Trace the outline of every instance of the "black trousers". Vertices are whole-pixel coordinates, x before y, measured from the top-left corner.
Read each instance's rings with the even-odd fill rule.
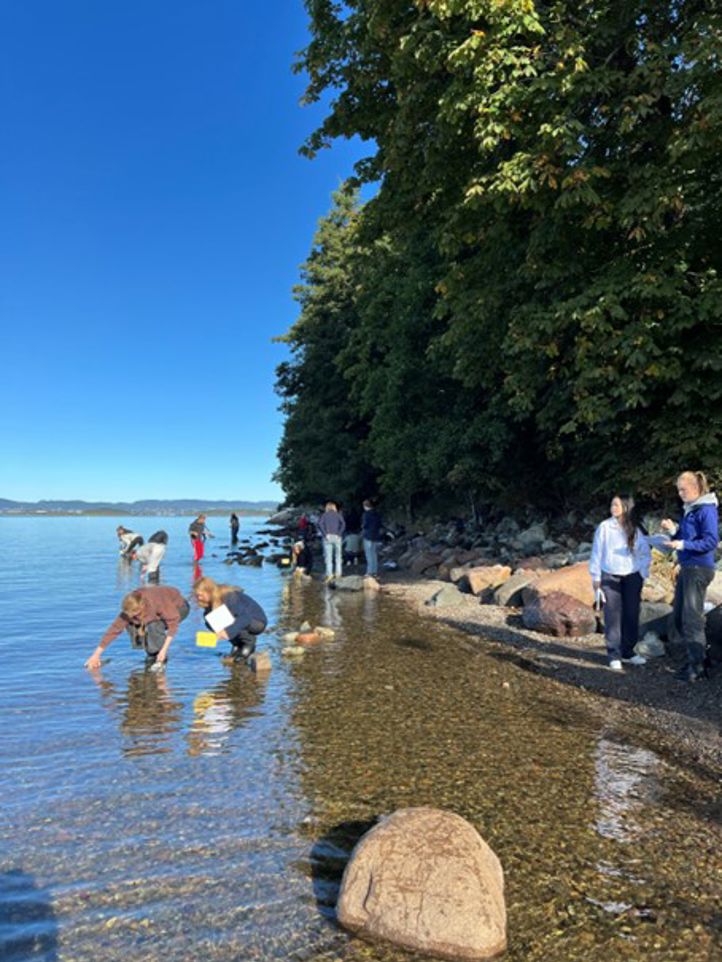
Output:
[[[681,637],[685,646],[688,666],[698,670],[702,669],[705,656],[706,639],[705,633],[704,601],[707,588],[716,574],[714,569],[700,566],[681,566],[676,584],[673,611],[675,628]]]
[[[631,658],[638,639],[640,606],[643,580],[639,572],[620,577],[603,572],[601,582],[606,599],[604,610],[604,621],[607,650],[610,661]]]
[[[253,619],[250,624],[237,635],[229,640],[234,650],[234,655],[237,651],[245,658],[249,657],[255,650],[256,644],[256,636],[263,632],[266,626],[263,622]]]

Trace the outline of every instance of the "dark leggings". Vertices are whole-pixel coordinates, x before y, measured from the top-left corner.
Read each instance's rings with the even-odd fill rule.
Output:
[[[133,625],[129,625],[128,630],[133,647],[143,647],[148,655],[157,655],[163,646],[167,635],[167,625],[163,620],[159,619],[146,624],[144,631]],[[179,608],[179,620],[183,621],[188,616],[190,609],[188,604],[185,600]]]
[[[605,636],[609,661],[632,658],[638,638],[640,605],[643,580],[639,572],[621,577],[603,572],[601,581],[606,600],[604,611]]]

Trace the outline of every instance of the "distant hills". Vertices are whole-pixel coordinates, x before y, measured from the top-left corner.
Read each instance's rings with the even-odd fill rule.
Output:
[[[276,511],[278,506],[277,502],[267,501],[217,501],[197,499],[162,500],[144,500],[132,502],[88,502],[80,500],[43,500],[35,502],[22,502],[0,498],[0,515],[74,515],[191,515],[203,512],[210,515],[229,514],[234,511],[238,514],[270,514]]]

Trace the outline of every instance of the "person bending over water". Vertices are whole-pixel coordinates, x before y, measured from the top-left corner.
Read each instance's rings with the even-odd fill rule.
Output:
[[[120,545],[120,556],[125,559],[130,559],[133,552],[136,548],[143,545],[144,541],[142,536],[135,532],[122,526],[118,526],[116,530]]]
[[[267,625],[267,617],[261,606],[238,586],[219,584],[209,577],[203,577],[194,582],[194,593],[199,606],[203,608],[205,616],[222,605],[227,606],[235,621],[226,629],[215,633],[219,639],[231,642],[233,658],[246,659],[255,651],[256,637],[264,631]],[[206,621],[207,627],[212,630],[212,626]]]
[[[164,664],[167,660],[168,649],[178,630],[180,622],[186,618],[189,612],[189,604],[176,588],[169,586],[146,586],[129,593],[123,600],[120,612],[104,634],[94,652],[85,663],[85,667],[92,670],[100,668],[102,652],[125,630],[129,633],[132,647],[145,649],[147,665]]]
[[[131,556],[131,560],[138,560],[141,564],[141,578],[147,577],[148,581],[152,583],[158,583],[160,576],[160,564],[164,557],[166,552],[166,545],[162,543],[149,541],[148,543],[136,549]]]

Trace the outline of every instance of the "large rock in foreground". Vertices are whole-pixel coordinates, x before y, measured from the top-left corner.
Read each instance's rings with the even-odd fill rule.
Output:
[[[560,637],[570,637],[591,634],[596,629],[596,616],[593,610],[572,597],[561,592],[553,592],[546,595],[538,596],[525,606],[522,613],[524,626],[531,630]]]
[[[356,846],[344,873],[337,909],[338,920],[345,927],[365,938],[386,940],[407,949],[448,959],[486,960],[506,949],[506,919],[503,872],[497,856],[471,825],[457,814],[429,808],[411,808],[397,811],[366,834]]]

